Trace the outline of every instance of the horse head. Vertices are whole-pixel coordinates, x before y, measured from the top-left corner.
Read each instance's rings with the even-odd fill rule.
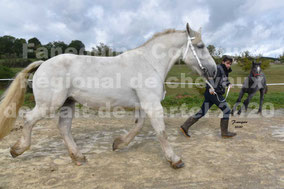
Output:
[[[197,32],[190,28],[188,23],[187,22],[186,28],[187,38],[187,42],[183,55],[183,61],[188,65],[189,65],[202,76],[204,76],[207,80],[211,80],[215,77],[217,73],[217,69],[216,64],[214,60],[210,54],[201,37],[201,27],[198,32]]]
[[[253,61],[252,64],[251,70],[251,74],[255,77],[259,77],[257,76],[261,75],[261,62],[257,62]]]

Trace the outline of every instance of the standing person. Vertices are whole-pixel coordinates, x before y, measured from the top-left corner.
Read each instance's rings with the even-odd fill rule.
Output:
[[[231,85],[229,81],[228,80],[228,74],[232,71],[231,66],[233,60],[232,58],[228,56],[224,56],[221,64],[217,66],[217,74],[213,81],[214,85],[213,83],[214,90],[210,88],[210,87],[207,83],[206,88],[204,95],[205,99],[201,107],[200,111],[193,116],[189,117],[185,122],[180,128],[182,132],[183,132],[185,136],[190,137],[189,132],[188,134],[188,129],[202,117],[205,115],[212,105],[216,104],[223,112],[223,118],[222,118],[220,123],[221,131],[221,136],[225,138],[230,137],[232,137],[236,135],[236,133],[230,132],[228,130],[229,119],[231,110],[230,109],[226,101],[222,95],[225,94],[225,88],[230,85]]]

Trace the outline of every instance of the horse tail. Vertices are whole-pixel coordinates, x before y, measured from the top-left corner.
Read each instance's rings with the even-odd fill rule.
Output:
[[[19,73],[17,75],[14,80],[10,85],[8,89],[6,90],[1,98],[0,107],[0,139],[4,138],[6,136],[10,133],[13,126],[17,117],[20,107],[23,105],[25,92],[27,87],[27,82],[29,74],[35,71],[44,61],[37,61],[33,63],[32,63],[27,67],[24,69]]]
[[[265,92],[263,93],[267,94],[268,90],[268,89],[267,85],[265,88]]]

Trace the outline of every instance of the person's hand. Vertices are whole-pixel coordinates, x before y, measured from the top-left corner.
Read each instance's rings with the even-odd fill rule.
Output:
[[[215,93],[214,89],[210,88],[209,91],[210,94],[212,95],[216,94]]]
[[[231,88],[234,86],[231,84],[230,83],[228,87]]]

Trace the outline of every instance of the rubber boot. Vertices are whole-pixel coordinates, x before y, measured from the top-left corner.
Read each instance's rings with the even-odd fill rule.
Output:
[[[189,127],[190,127],[199,120],[193,117],[189,117],[185,122],[180,128],[182,132],[186,137],[190,137],[189,133],[188,132]]]
[[[221,135],[223,138],[227,138],[234,137],[236,134],[237,133],[231,132],[228,131],[228,127],[229,119],[221,119],[220,125],[221,129]]]

